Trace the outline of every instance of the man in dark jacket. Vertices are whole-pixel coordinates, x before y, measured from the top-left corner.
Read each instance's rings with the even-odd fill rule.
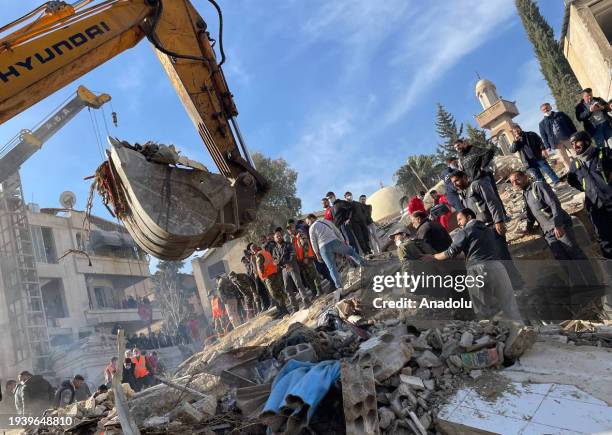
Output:
[[[483,178],[476,180],[470,181],[466,173],[462,171],[458,171],[450,176],[461,197],[463,206],[470,209],[476,213],[477,219],[483,223],[491,230],[498,252],[498,259],[503,260],[514,287],[516,289],[522,288],[524,283],[520,274],[514,265],[509,250],[506,238],[505,213],[502,203],[498,195],[495,194],[496,190],[491,185],[490,178]]]
[[[472,301],[475,314],[482,319],[490,319],[500,317],[520,321],[521,316],[509,276],[500,261],[491,233],[484,223],[476,219],[476,213],[472,210],[468,208],[458,211],[457,218],[460,229],[454,235],[452,243],[448,249],[433,256],[435,260],[445,260],[453,258],[463,252],[465,256],[468,275],[474,277],[473,284],[467,287]],[[476,284],[481,282],[485,285]]]
[[[454,147],[459,156],[459,169],[466,173],[471,180],[476,180],[486,176],[491,178],[494,182],[491,165],[495,152],[495,148],[489,148],[487,149],[474,146],[464,139],[461,138],[454,142]]]
[[[607,112],[608,110],[608,104],[601,97],[594,97],[591,88],[586,88],[581,93],[582,98],[581,102],[576,105],[576,117],[579,121],[583,122],[584,128],[592,137],[599,148],[605,147],[608,142],[612,137],[611,119]]]
[[[568,182],[572,187],[585,192],[585,207],[590,216],[603,256],[608,259],[612,259],[612,151],[608,148],[596,148],[591,145],[591,136],[586,132],[581,131],[572,136],[571,143],[578,156],[573,160],[568,177]]]
[[[524,171],[514,171],[510,176],[510,182],[515,189],[521,191],[527,213],[527,232],[532,232],[535,222],[537,222],[554,257],[558,260],[562,261],[562,265],[567,272],[569,277],[577,284],[586,285],[596,276],[586,256],[580,247],[573,230],[571,217],[562,207],[558,198],[550,186],[542,181],[532,181]]]
[[[545,117],[540,121],[539,126],[540,135],[544,143],[545,149],[556,149],[559,153],[567,170],[569,170],[570,164],[570,159],[569,155],[572,151],[569,139],[576,129],[570,117],[563,112],[557,111],[553,111],[550,103],[545,103],[541,105],[540,109]]]
[[[307,307],[311,300],[305,287],[302,281],[295,251],[293,248],[292,243],[284,241],[282,228],[276,228],[274,235],[276,245],[272,254],[275,264],[282,272],[282,276],[286,292],[288,296],[292,290],[292,285],[296,288],[302,299],[303,306]]]
[[[137,389],[137,384],[136,379],[134,373],[134,366],[131,358],[125,358],[124,360],[122,372],[122,383],[128,383],[135,392]]]
[[[367,224],[367,215],[365,210],[361,203],[353,200],[353,196],[351,192],[346,192],[344,196],[346,201],[351,207],[351,213],[350,226],[357,240],[363,254],[366,255],[371,253],[371,250],[369,242],[369,234]]]
[[[441,177],[444,182],[444,187],[446,196],[449,202],[456,211],[462,209],[462,207],[460,199],[456,189],[450,179],[450,175],[458,169],[458,160],[455,158],[451,158],[447,160],[447,165],[446,169],[442,172]]]
[[[372,205],[366,203],[367,199],[366,195],[360,195],[359,201],[364,208],[367,218],[368,231],[370,236],[370,245],[373,251],[377,253],[381,253],[381,244],[377,232],[377,227],[373,220],[372,215]]]
[[[33,375],[27,371],[24,371],[19,374],[19,380],[22,384],[22,386],[18,393],[23,406],[23,415],[36,416],[40,416],[44,411],[50,407],[54,394],[54,389],[41,375]]]
[[[512,131],[515,141],[510,145],[509,150],[514,153],[519,153],[522,162],[527,166],[527,170],[539,181],[544,181],[542,170],[551,178],[554,185],[558,185],[560,181],[558,177],[546,160],[543,154],[544,144],[539,136],[535,132],[523,131],[520,125],[516,124],[512,126]]]
[[[430,220],[426,212],[420,211],[416,211],[410,217],[412,225],[415,229],[414,239],[419,239],[424,241],[433,248],[435,252],[441,252],[447,249],[453,241],[450,236],[440,223]]]
[[[350,226],[350,223],[352,215],[352,206],[346,201],[336,198],[335,193],[330,191],[326,195],[326,196],[332,205],[332,210],[333,222],[341,231],[345,239],[355,251],[359,252],[359,248],[357,240]]]

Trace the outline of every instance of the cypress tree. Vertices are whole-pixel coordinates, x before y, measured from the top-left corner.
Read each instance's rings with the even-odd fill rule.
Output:
[[[557,109],[566,113],[576,122],[575,115],[575,106],[578,100],[577,95],[581,88],[559,44],[555,39],[552,27],[547,23],[533,0],[515,0],[517,10],[540,65],[540,69],[547,83],[556,102]]]
[[[460,137],[463,131],[463,127],[462,123],[458,128],[454,116],[449,112],[439,103],[437,103],[437,111],[435,125],[436,131],[442,142],[438,144],[436,154],[436,160],[441,163],[446,163],[447,159],[456,155],[456,153],[453,147],[454,142]]]

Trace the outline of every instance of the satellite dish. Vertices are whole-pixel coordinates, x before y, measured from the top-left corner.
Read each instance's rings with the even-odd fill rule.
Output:
[[[76,194],[70,191],[64,191],[60,196],[60,203],[64,208],[69,209],[73,209],[76,203]]]

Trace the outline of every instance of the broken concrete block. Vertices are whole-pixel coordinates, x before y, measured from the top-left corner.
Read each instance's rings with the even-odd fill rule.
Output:
[[[416,376],[424,380],[426,379],[430,379],[431,377],[431,370],[424,368],[420,368],[416,370],[415,375]]]
[[[415,376],[411,376],[400,374],[400,378],[401,382],[406,384],[415,389],[425,389],[423,381],[420,377]]]
[[[362,367],[358,364],[353,364],[346,362],[342,362],[341,369],[341,376],[343,403],[346,425],[346,433],[358,435],[380,435],[379,424],[378,411],[376,399],[376,391],[373,372],[371,367]]]
[[[413,350],[408,336],[399,333],[395,334],[388,332],[378,337],[374,337],[362,343],[356,357],[361,367],[365,367],[369,366],[373,368],[375,379],[379,382],[384,381],[402,369],[408,362],[413,354]]]
[[[431,379],[423,381],[424,387],[431,391],[433,391],[435,388],[435,381]]]
[[[410,367],[405,367],[401,369],[400,373],[406,375],[411,376],[412,374],[412,368]]]
[[[482,370],[471,370],[469,374],[474,379],[478,379],[481,375],[482,377]]]
[[[208,396],[197,401],[197,402],[193,403],[193,407],[197,410],[207,415],[212,416],[216,415],[217,401],[214,396]]]
[[[432,352],[426,349],[422,354],[422,355],[416,358],[416,361],[419,367],[425,368],[438,367],[443,364],[441,360]]]
[[[381,429],[386,429],[391,426],[391,425],[395,419],[395,415],[393,411],[386,407],[382,407],[378,409],[379,419],[379,424]]]
[[[294,346],[289,346],[284,349],[280,352],[279,359],[283,361],[287,361],[292,359],[305,362],[317,362],[318,360],[317,354],[313,347],[311,343],[301,343]]]
[[[186,424],[192,424],[199,423],[204,417],[204,415],[190,404],[185,402],[170,412],[169,417],[170,421],[178,420]]]
[[[168,416],[154,416],[147,419],[143,422],[143,427],[148,429],[151,428],[157,428],[166,424],[170,422]]]
[[[95,400],[96,404],[100,404],[105,401],[108,400],[109,396],[109,394],[107,393],[102,393],[95,397]]]
[[[468,331],[465,331],[462,335],[461,337],[460,344],[463,348],[467,348],[471,347],[474,338],[472,333]]]

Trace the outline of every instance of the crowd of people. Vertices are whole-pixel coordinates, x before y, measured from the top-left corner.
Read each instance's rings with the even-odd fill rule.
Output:
[[[314,298],[322,294],[322,281],[328,281],[331,291],[343,287],[337,261],[343,257],[354,267],[367,265],[366,255],[382,250],[383,243],[378,239],[371,208],[364,194],[355,202],[350,191],[341,200],[330,190],[322,200],[323,216],[311,214],[302,220],[289,220],[285,228],[277,227],[272,234],[262,235],[258,243],[249,243],[242,259],[246,273],[233,271],[217,277],[217,288],[212,297],[213,319],[216,332],[221,333],[229,327],[235,327],[273,304],[282,316],[309,305]],[[604,259],[612,259],[612,124],[608,112],[612,106],[593,96],[591,89],[584,89],[576,109],[576,118],[583,123],[584,130],[578,131],[568,114],[553,110],[549,103],[541,104],[541,110],[544,116],[539,126],[540,133],[525,131],[518,125],[512,127],[513,141],[509,151],[519,154],[524,168],[511,173],[509,180],[512,186],[522,193],[527,219],[527,232],[533,232],[536,222],[555,259],[562,261],[571,260],[576,265],[568,267],[573,281],[580,283],[595,275],[574,233],[570,216],[562,207],[555,190],[565,181],[576,190],[585,192],[585,204]],[[421,259],[426,262],[447,260],[463,254],[468,275],[489,275],[491,282],[486,292],[471,287],[470,294],[476,314],[485,317],[499,313],[510,318],[520,318],[514,292],[524,287],[523,278],[512,260],[506,237],[506,224],[511,217],[507,214],[493,174],[495,149],[477,147],[461,137],[453,144],[457,155],[449,159],[441,177],[444,181],[445,194],[430,190],[431,201],[425,201],[427,193],[423,191],[408,200],[407,209],[412,229],[398,227],[391,235],[403,263]],[[557,151],[568,172],[561,178],[547,161]],[[449,224],[454,213],[460,228],[451,238]],[[426,208],[425,202],[434,204]]]
[[[17,380],[7,380],[4,386],[4,390],[0,395],[0,415],[7,416],[40,416],[48,409],[67,406],[72,403],[89,399],[92,395],[90,390],[83,376],[76,374],[70,379],[62,381],[56,388],[41,375],[35,375],[27,371],[21,371],[18,376]],[[109,385],[104,384],[99,386],[93,394],[95,396],[108,391]]]
[[[338,270],[337,257],[345,257],[354,267],[366,264],[364,257],[372,253],[381,251],[381,243],[377,236],[377,230],[372,218],[372,206],[366,203],[366,195],[361,195],[358,201],[354,201],[351,192],[346,192],[343,199],[338,199],[333,192],[328,192],[322,200],[324,214],[320,217],[312,214],[303,219],[290,219],[284,228],[278,227],[270,234],[262,235],[258,243],[249,243],[242,258],[245,272],[232,271],[216,277],[217,286],[211,297],[214,330],[220,334],[230,328],[234,328],[271,306],[275,306],[281,316],[308,306],[314,298],[324,293],[324,287],[331,291],[342,287],[342,279]],[[328,282],[328,286],[323,285],[324,280]]]

